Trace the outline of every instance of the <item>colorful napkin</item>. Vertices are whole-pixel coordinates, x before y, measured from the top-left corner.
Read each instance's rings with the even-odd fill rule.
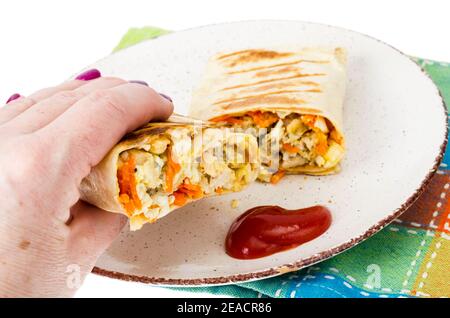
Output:
[[[402,297],[450,297],[450,201],[450,177],[450,151],[448,146],[444,159],[437,173],[426,190],[414,204],[399,218],[390,225],[362,243],[343,253],[313,266],[291,273],[259,281],[218,287],[188,288],[188,290],[241,297],[375,297],[383,298]],[[439,88],[447,104],[450,105],[450,64],[417,58],[412,58],[428,73]],[[152,27],[129,29],[115,50],[119,50],[145,40],[169,33],[169,31]]]

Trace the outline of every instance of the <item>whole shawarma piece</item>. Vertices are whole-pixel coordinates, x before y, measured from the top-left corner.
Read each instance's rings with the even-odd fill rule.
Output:
[[[191,116],[249,132],[259,138],[261,160],[262,164],[259,179],[263,181],[277,183],[285,173],[298,174],[325,175],[339,171],[339,163],[344,156],[345,144],[343,129],[343,104],[346,81],[346,51],[342,48],[300,48],[291,46],[286,48],[247,49],[219,54],[210,59],[200,85],[194,92],[190,112]]]

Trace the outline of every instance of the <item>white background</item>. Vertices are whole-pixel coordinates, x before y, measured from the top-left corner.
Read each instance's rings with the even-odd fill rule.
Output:
[[[296,0],[287,1],[281,0],[211,0],[207,1],[193,0],[184,1],[160,0],[95,1],[91,0],[63,1],[42,0],[38,1],[11,0],[0,2],[0,104],[13,93],[29,94],[42,87],[56,84],[72,75],[85,66],[109,54],[129,27],[151,25],[173,30],[179,30],[207,24],[252,19],[282,19],[318,22],[352,29],[380,39],[411,55],[450,62],[450,20],[449,16],[450,2],[443,0],[414,1],[386,0],[369,1],[353,0],[310,0],[306,1]],[[130,297],[199,296],[195,294],[173,291],[135,283],[128,283],[90,275],[77,295],[81,297],[104,296],[115,296]]]

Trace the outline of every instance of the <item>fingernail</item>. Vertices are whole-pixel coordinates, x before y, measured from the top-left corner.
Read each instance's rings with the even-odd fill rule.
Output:
[[[160,95],[171,102],[173,102],[173,100],[168,96],[162,93],[159,93]]]
[[[147,82],[139,80],[131,80],[128,82],[133,83],[140,84],[145,86],[149,86]]]
[[[17,93],[16,93],[12,95],[11,95],[8,99],[6,103],[6,104],[10,103],[10,102],[15,100],[19,98],[20,96],[21,98],[21,95]]]
[[[75,79],[80,80],[87,81],[95,79],[101,77],[101,74],[99,70],[95,69],[90,69],[78,75]]]

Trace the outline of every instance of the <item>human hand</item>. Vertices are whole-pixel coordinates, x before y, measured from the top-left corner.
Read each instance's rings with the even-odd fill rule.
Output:
[[[0,194],[0,297],[24,297],[71,296],[87,274],[91,271],[97,259],[116,237],[126,222],[125,216],[104,211],[79,200],[78,188],[81,181],[120,139],[126,133],[152,120],[165,120],[173,110],[173,103],[141,82],[128,82],[121,79],[101,77],[97,70],[89,70],[73,80],[54,87],[43,89],[27,97],[13,95],[6,105],[0,108]]]

